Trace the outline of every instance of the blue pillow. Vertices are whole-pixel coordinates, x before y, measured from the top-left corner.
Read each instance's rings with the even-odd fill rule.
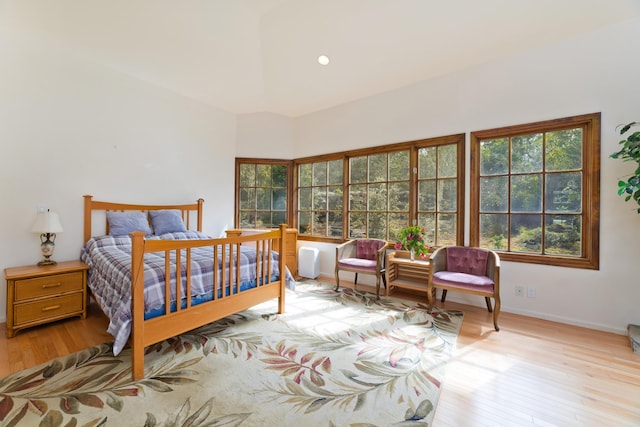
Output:
[[[121,212],[109,211],[106,213],[109,226],[109,235],[117,236],[128,235],[134,231],[141,231],[148,235],[152,233],[148,222],[147,215],[142,212]]]
[[[187,231],[182,218],[181,210],[174,209],[176,210],[161,210],[149,211],[151,222],[155,235],[161,235],[167,233],[183,232]]]

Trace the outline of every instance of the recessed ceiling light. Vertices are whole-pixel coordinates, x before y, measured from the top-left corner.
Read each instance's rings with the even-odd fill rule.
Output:
[[[319,65],[320,64],[324,66],[324,65],[328,65],[330,61],[328,57],[329,56],[324,55],[320,55],[318,58]]]

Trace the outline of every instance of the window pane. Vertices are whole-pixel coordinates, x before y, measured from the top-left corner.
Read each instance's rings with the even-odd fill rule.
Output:
[[[533,135],[517,136],[512,138],[511,159],[512,164],[511,169],[511,173],[532,173],[542,171],[542,134],[538,133]]]
[[[260,210],[271,210],[271,189],[258,188],[256,189],[257,209]]]
[[[273,187],[287,187],[287,167],[283,165],[273,165],[272,169],[273,183]]]
[[[457,178],[457,146],[453,144],[438,147],[438,178]]]
[[[409,182],[395,182],[389,184],[389,211],[393,211],[395,212],[402,211],[409,212]]]
[[[453,179],[444,179],[438,181],[438,211],[443,212],[447,212],[456,211],[457,191],[457,180]]]
[[[430,245],[434,245],[436,241],[436,214],[432,213],[426,214],[418,214],[418,225],[425,229],[426,239],[426,243]]]
[[[309,212],[299,212],[298,219],[298,230],[299,234],[304,235],[310,235],[311,233],[311,213]]]
[[[256,221],[255,228],[270,228],[271,226],[271,212],[269,211],[265,212],[259,211],[257,212],[256,213]]]
[[[271,227],[273,228],[277,227],[281,224],[285,224],[286,222],[286,212],[282,211],[280,212],[273,212],[272,215],[272,222]]]
[[[507,198],[508,194],[508,178],[505,176],[500,176],[496,177],[486,177],[481,179],[480,184],[480,212],[507,212],[508,208]]]
[[[313,187],[313,210],[327,210],[327,204],[326,187]]]
[[[349,204],[350,202],[349,210],[354,211],[365,211],[367,206],[366,203],[366,185],[351,185],[349,193]]]
[[[251,211],[247,212],[240,212],[240,223],[239,227],[242,228],[252,228],[254,225],[256,221],[255,215],[255,211]]]
[[[240,209],[243,210],[255,209],[256,205],[255,190],[254,188],[246,188],[240,190]]]
[[[339,185],[343,185],[343,160],[342,159],[338,160],[334,160],[327,163],[328,169],[328,184]]]
[[[546,170],[550,171],[573,170],[582,168],[582,155],[583,133],[581,128],[571,129],[546,133],[546,149],[545,153],[546,161]]]
[[[320,236],[326,236],[327,232],[326,215],[327,215],[325,211],[320,212],[314,212],[313,217],[313,235]]]
[[[369,182],[380,182],[387,181],[387,154],[369,155]]]
[[[360,157],[354,157],[349,160],[350,165],[349,167],[350,179],[350,183],[363,183],[367,181],[367,156],[362,156]]]
[[[397,234],[401,229],[406,228],[409,224],[409,217],[408,213],[394,213],[389,215],[389,236],[388,240],[393,242],[398,240],[397,238]]]
[[[329,237],[341,237],[342,235],[343,224],[342,219],[342,212],[329,212],[329,231],[328,233]]]
[[[304,210],[311,210],[312,208],[312,195],[311,188],[300,188],[299,191],[299,199],[298,201],[299,205],[299,209]]]
[[[542,212],[542,182],[541,175],[537,174],[533,174],[529,175],[516,175],[511,178],[511,210],[514,212]]]
[[[379,211],[386,211],[387,207],[387,187],[385,183],[381,184],[370,184],[368,187],[368,199],[369,203],[368,210]]]
[[[366,224],[366,213],[360,212],[356,213],[349,213],[349,238],[355,238],[366,237],[366,233],[367,229]]]
[[[418,210],[421,211],[435,212],[436,208],[436,180],[430,180],[428,181],[419,181],[418,186]]]
[[[418,174],[420,179],[436,178],[436,147],[423,147],[418,150]]]
[[[393,152],[389,154],[389,180],[392,181],[408,180],[410,178],[409,171],[410,164],[409,161],[409,151],[407,150],[405,151]]]
[[[508,215],[504,214],[480,214],[480,246],[486,248],[500,250],[507,249],[508,227]]]
[[[546,212],[563,212],[580,213],[582,210],[582,174],[578,172],[572,172],[568,173],[560,173],[548,174],[546,177],[546,195],[545,193]]]
[[[437,214],[438,222],[437,221],[438,228],[437,239],[432,237],[432,233],[427,233],[428,242],[432,242],[438,246],[447,245],[455,245],[457,232],[456,228],[457,220],[457,215],[453,214]]]
[[[568,256],[580,256],[582,252],[582,223],[581,216],[577,215],[546,215],[545,240],[545,251],[550,254]]]
[[[259,164],[256,167],[256,187],[272,187],[271,170],[271,165]]]
[[[327,167],[326,162],[318,162],[313,164],[313,186],[325,186],[327,183]]]
[[[311,186],[312,168],[312,164],[301,164],[298,168],[299,177],[298,178],[300,187],[307,187]]]
[[[255,164],[240,164],[240,187],[251,187],[255,186]]]
[[[542,215],[513,215],[511,219],[510,251],[528,253],[542,253]]]
[[[370,213],[369,216],[368,233],[368,237],[373,238],[386,239],[387,233],[387,222],[386,213]]]
[[[286,207],[287,203],[286,198],[286,189],[274,189],[273,192],[273,204],[272,209],[275,210],[286,211]]]
[[[331,187],[327,187],[328,195],[327,193],[328,199],[328,210],[342,210],[342,202],[343,198],[342,191],[342,187],[337,187],[333,186]]]
[[[480,174],[485,175],[504,174],[508,172],[509,149],[508,144],[508,138],[502,138],[498,139],[481,141],[480,160]]]

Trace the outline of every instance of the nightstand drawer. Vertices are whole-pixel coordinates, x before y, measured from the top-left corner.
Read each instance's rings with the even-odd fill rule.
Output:
[[[57,295],[68,292],[83,290],[83,272],[75,272],[28,279],[16,280],[15,285],[15,301],[18,302],[23,300],[53,295]]]
[[[16,305],[14,312],[14,325],[18,326],[22,324],[34,321],[41,321],[48,318],[63,316],[73,313],[81,313],[84,309],[84,296],[82,292],[73,294]]]

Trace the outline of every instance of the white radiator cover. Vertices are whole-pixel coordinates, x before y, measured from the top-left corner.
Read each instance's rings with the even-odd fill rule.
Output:
[[[298,251],[298,274],[303,277],[307,278],[316,279],[319,275],[319,251],[317,248],[307,247],[300,247]]]

